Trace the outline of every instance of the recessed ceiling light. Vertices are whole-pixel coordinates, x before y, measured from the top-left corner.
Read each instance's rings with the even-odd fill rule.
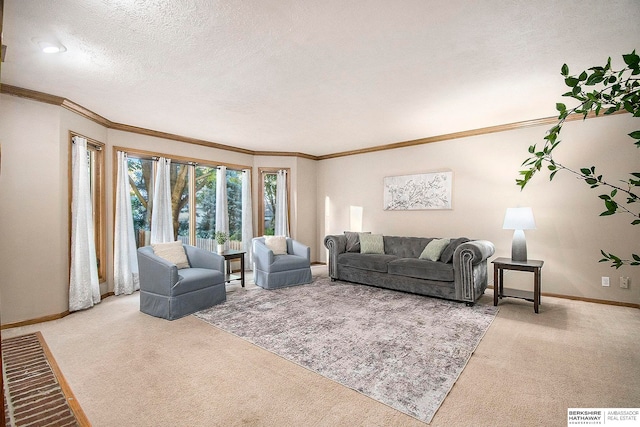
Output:
[[[57,41],[45,40],[39,38],[35,38],[31,40],[33,40],[39,47],[42,52],[47,53],[61,53],[67,51],[66,47]]]

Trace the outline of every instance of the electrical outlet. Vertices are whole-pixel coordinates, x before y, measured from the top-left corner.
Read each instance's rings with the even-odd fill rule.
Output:
[[[620,277],[620,287],[626,289],[630,288],[629,287],[629,277]]]
[[[605,287],[609,287],[610,285],[610,281],[609,277],[607,277],[603,276],[601,279],[602,286]]]

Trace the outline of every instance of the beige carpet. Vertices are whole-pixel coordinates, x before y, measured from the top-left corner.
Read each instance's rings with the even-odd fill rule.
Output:
[[[173,322],[147,316],[138,311],[138,295],[108,298],[93,308],[56,321],[2,331],[3,338],[41,331],[75,395],[93,426],[289,426],[421,426],[425,424],[190,316]],[[501,303],[498,315],[455,385],[433,419],[431,426],[566,426],[568,407],[640,407],[640,310],[543,297],[539,315],[535,315],[530,302],[507,298]],[[492,297],[490,291],[483,297],[489,303]],[[316,276],[324,267],[313,267]]]

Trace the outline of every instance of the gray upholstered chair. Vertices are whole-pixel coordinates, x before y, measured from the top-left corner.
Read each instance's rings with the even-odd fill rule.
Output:
[[[142,247],[138,249],[138,254],[140,289],[140,311],[153,316],[173,320],[226,301],[225,277],[224,272],[224,258],[217,254],[189,245],[183,245],[189,264],[191,268],[178,269],[176,265],[156,255],[151,246]]]
[[[310,248],[303,244],[290,238],[286,238],[287,254],[275,255],[273,251],[266,246],[264,237],[261,237],[252,239],[252,246],[254,266],[254,281],[256,285],[266,289],[272,289],[290,286],[312,283],[312,277],[310,265]]]

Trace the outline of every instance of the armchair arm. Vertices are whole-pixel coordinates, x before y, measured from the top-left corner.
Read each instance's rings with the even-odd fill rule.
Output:
[[[486,240],[476,240],[464,243],[456,248],[453,258],[455,290],[457,299],[470,302],[474,302],[481,295],[477,295],[477,291],[483,292],[487,285],[487,259],[494,254],[495,250],[493,243]]]
[[[324,240],[325,247],[329,250],[328,269],[329,277],[333,279],[338,279],[337,263],[338,254],[346,252],[346,235],[327,235]]]
[[[162,295],[170,295],[171,289],[178,281],[178,270],[176,266],[168,261],[155,255],[151,247],[138,248],[138,261],[139,271],[140,289],[144,291]]]
[[[261,238],[254,238],[252,244],[253,242],[253,260],[256,268],[260,270],[267,271],[269,267],[273,262],[275,257],[272,250],[271,250],[266,246]]]
[[[224,274],[225,271],[224,266],[224,258],[217,254],[200,248],[189,245],[182,245],[184,247],[191,267],[196,268],[204,268],[217,270]]]
[[[291,248],[293,256],[294,255],[303,257],[310,261],[310,247],[303,244],[302,243],[292,239],[290,239],[291,243]]]

